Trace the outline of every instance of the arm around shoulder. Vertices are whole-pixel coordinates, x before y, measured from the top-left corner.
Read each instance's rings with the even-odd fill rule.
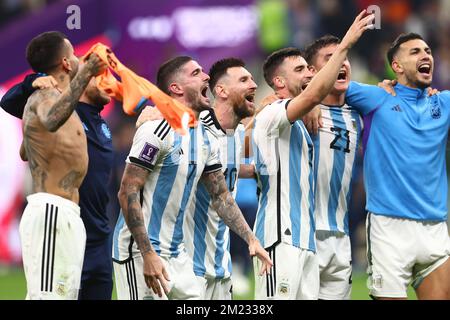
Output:
[[[345,102],[346,100],[347,105],[361,113],[362,115],[366,115],[378,107],[386,97],[391,96],[391,95],[381,88],[377,86],[373,85],[364,84],[352,81],[351,81],[346,93]]]

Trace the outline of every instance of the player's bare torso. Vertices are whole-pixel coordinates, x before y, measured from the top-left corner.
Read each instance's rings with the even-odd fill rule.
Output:
[[[79,197],[78,190],[86,174],[88,165],[87,141],[83,126],[76,112],[73,112],[66,122],[55,132],[49,132],[41,122],[37,114],[38,108],[47,107],[42,105],[44,96],[49,94],[39,90],[34,93],[29,99],[24,111],[23,121],[24,144],[33,180],[33,192],[43,192],[57,195],[77,203],[79,202]]]

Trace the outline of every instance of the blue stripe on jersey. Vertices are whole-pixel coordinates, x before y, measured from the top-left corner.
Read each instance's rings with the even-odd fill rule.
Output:
[[[225,273],[225,271],[223,267],[222,266],[222,261],[224,256],[224,252],[223,248],[224,244],[224,235],[226,228],[226,226],[222,219],[221,221],[220,219],[218,226],[218,232],[216,236],[216,249],[217,247],[215,254],[215,268],[216,278],[223,278]]]
[[[114,257],[118,260],[120,260],[118,244],[119,244],[119,237],[120,233],[123,228],[125,222],[124,217],[122,213],[122,210],[120,210],[120,211],[117,223],[115,228],[113,237],[114,249]]]
[[[345,167],[345,161],[346,153],[343,151],[346,147],[347,142],[344,138],[343,132],[337,132],[340,136],[336,142],[338,149],[334,149],[333,163],[333,167],[332,172],[330,183],[330,191],[328,205],[328,219],[330,228],[333,232],[338,230],[336,217],[336,213],[339,201],[339,196],[342,186],[342,179]],[[334,108],[334,109],[329,111],[335,128],[339,128],[346,127],[344,119],[342,113],[341,109]]]
[[[235,137],[233,136],[228,136],[227,134],[226,138],[227,148],[227,160],[226,164],[228,168],[229,172],[230,171],[234,168],[236,168],[236,148]],[[229,188],[231,193],[232,190]]]
[[[348,236],[349,232],[349,218],[348,218],[350,203],[350,199],[352,192],[352,186],[354,178],[355,173],[356,159],[358,152],[359,147],[361,130],[362,130],[361,126],[360,117],[359,113],[355,110],[351,110],[352,121],[354,120],[356,123],[356,130],[357,134],[356,135],[357,139],[355,143],[356,146],[355,151],[353,162],[352,171],[352,175],[350,180],[350,184],[348,192],[346,196],[347,208],[344,219],[344,231]]]
[[[261,246],[265,247],[265,218],[266,210],[268,199],[268,192],[270,188],[269,179],[269,174],[258,174],[261,186],[261,191],[259,198],[259,206],[257,216],[255,236],[257,237],[261,244]],[[254,142],[254,153],[252,154],[256,154],[256,162],[255,160],[256,171],[260,173],[263,172],[267,172],[267,168],[262,159],[263,159],[259,150],[258,146]],[[253,135],[253,129],[252,132]]]
[[[235,186],[234,185],[237,179],[236,174],[237,170],[236,165],[236,145],[234,136],[226,135],[227,141],[227,170],[225,178],[230,192],[233,192]],[[223,266],[223,260],[225,252],[224,248],[225,242],[224,235],[227,227],[222,219],[218,222],[218,231],[216,235],[215,269],[216,277],[219,279],[224,277],[225,273]],[[226,246],[229,247],[229,241]]]
[[[195,194],[196,199],[194,217],[194,254],[193,258],[194,268],[194,273],[198,276],[203,276],[206,272],[205,264],[206,244],[205,237],[207,229],[208,213],[208,209],[210,201],[210,196],[206,188],[203,184],[198,184],[196,195]]]
[[[162,217],[164,212],[177,175],[179,166],[173,162],[172,156],[170,154],[163,163],[155,188],[155,192],[153,195],[153,202],[151,210],[151,216],[148,228],[148,233],[153,246],[156,252],[159,254],[161,253],[159,235],[160,234]],[[175,146],[181,144],[181,136],[175,134]]]
[[[301,169],[302,153],[303,133],[298,122],[297,122],[291,126],[291,132],[289,152],[289,180],[290,188],[289,192],[290,206],[291,234],[292,234],[292,245],[296,247],[300,247],[300,237],[301,211],[301,204],[302,192],[300,183],[301,181]]]
[[[314,154],[314,194],[316,194],[317,190],[317,178],[319,165],[320,149],[320,133],[312,136],[311,138],[313,142]]]
[[[308,179],[310,184],[309,193],[309,207],[310,227],[309,232],[310,230],[309,241],[309,249],[316,253],[315,236],[315,232],[316,228],[314,210],[315,212],[315,192],[316,188],[315,184],[314,175],[315,169],[313,161],[314,155],[314,145],[305,127],[303,126],[304,133],[308,144],[308,152],[309,160],[308,162],[310,171]]]
[[[170,247],[171,257],[175,257],[179,254],[178,250],[178,246],[182,243],[183,239],[183,224],[184,216],[188,202],[193,186],[195,179],[196,181],[197,167],[197,160],[196,147],[197,143],[196,136],[196,129],[191,127],[190,132],[190,143],[188,172],[187,174],[186,185],[184,189],[181,203],[174,228],[171,245]],[[207,141],[204,142],[209,144]]]

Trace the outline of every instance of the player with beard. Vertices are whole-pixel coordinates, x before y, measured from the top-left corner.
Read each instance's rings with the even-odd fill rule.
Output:
[[[35,72],[46,73],[54,77],[61,92],[53,87],[34,92],[26,103],[23,115],[24,140],[21,149],[21,155],[28,160],[33,180],[33,194],[27,197],[28,203],[21,220],[20,230],[24,268],[27,281],[27,299],[77,299],[85,248],[86,234],[84,224],[80,218],[79,197],[79,189],[88,168],[88,158],[86,138],[80,118],[73,112],[81,95],[92,78],[105,70],[107,66],[94,54],[89,57],[85,65],[78,70],[79,63],[71,44],[63,34],[58,32],[46,32],[34,38],[27,47],[27,60]]]
[[[234,58],[227,58],[215,62],[209,72],[209,85],[215,99],[213,109],[202,112],[199,117],[208,132],[210,140],[219,145],[222,168],[229,190],[235,198],[237,191],[237,179],[241,171],[241,153],[242,141],[244,130],[241,120],[253,116],[255,110],[254,97],[257,86],[242,60]],[[229,229],[225,224],[211,205],[209,195],[204,185],[200,183],[195,194],[195,199],[191,204],[185,222],[185,233],[187,238],[192,240],[186,242],[186,247],[189,254],[193,258],[194,271],[204,292],[204,299],[227,300],[231,299],[231,277],[232,269],[230,251]],[[144,121],[162,119],[162,115],[156,108],[148,107],[139,118],[137,126],[141,125]]]
[[[113,286],[112,275],[112,259],[111,255],[112,239],[112,229],[110,225],[110,218],[107,214],[106,209],[109,200],[108,191],[108,185],[104,182],[110,180],[114,156],[111,135],[108,125],[100,114],[104,107],[111,100],[107,93],[97,87],[95,77],[88,84],[75,109],[83,125],[86,136],[89,161],[87,172],[79,190],[80,198],[80,216],[86,228],[86,247],[84,255],[81,283],[78,300],[111,300]],[[27,76],[23,82],[16,85],[3,96],[1,103],[1,107],[14,116],[21,118],[25,104],[30,95],[38,89],[57,88],[57,81],[51,76],[45,76],[41,74],[33,74]]]
[[[272,262],[251,231],[228,189],[220,164],[218,145],[209,139],[205,126],[201,123],[195,128],[189,128],[189,134],[182,136],[176,133],[165,120],[146,121],[137,130],[126,166],[119,193],[119,199],[122,210],[115,229],[113,251],[114,265],[119,299],[203,299],[203,292],[194,274],[192,260],[185,252],[185,242],[193,240],[185,237],[183,227],[185,216],[193,198],[194,193],[200,178],[211,198],[211,204],[221,219],[235,232],[248,243],[251,256],[255,255],[261,260],[262,266],[260,272],[263,273],[270,269]],[[206,95],[209,76],[203,72],[201,66],[190,57],[180,56],[170,60],[160,67],[157,77],[157,83],[159,88],[180,102],[191,108],[197,116],[209,107],[209,100]]]
[[[430,48],[419,34],[401,34],[393,43],[387,54],[388,60],[399,81],[394,87],[397,96],[389,94],[379,87],[351,82],[346,97],[346,102],[358,110],[364,117],[365,129],[363,140],[365,152],[364,157],[364,177],[368,215],[366,220],[369,285],[370,294],[377,299],[407,299],[407,288],[409,284],[413,286],[419,299],[450,299],[450,243],[447,224],[447,200],[446,149],[450,119],[450,91],[445,91],[428,97],[427,88],[431,85],[434,68],[434,59]]]
[[[256,147],[254,153],[257,176],[260,193],[258,210],[254,230],[257,237],[269,253],[274,263],[272,272],[264,277],[256,275],[256,299],[317,299],[319,291],[319,269],[315,245],[313,160],[313,143],[303,123],[299,119],[309,112],[325,98],[333,87],[349,50],[357,41],[365,30],[371,28],[369,23],[374,19],[374,15],[364,16],[364,11],[359,14],[327,64],[315,75],[303,92],[302,89],[312,76],[307,63],[298,50],[292,49],[282,49],[269,56],[264,65],[264,73],[266,81],[274,90],[279,98],[285,98],[267,106],[256,116],[253,136]],[[255,260],[255,270],[260,266]]]
[[[214,63],[209,72],[210,79],[209,84],[215,100],[213,109],[201,113],[200,118],[208,132],[211,143],[219,145],[219,155],[222,165],[222,171],[228,188],[234,197],[236,196],[237,179],[239,175],[241,158],[241,146],[245,128],[240,124],[241,120],[253,115],[255,110],[254,97],[257,86],[242,60],[234,58],[227,58]],[[204,292],[204,300],[230,300],[232,283],[231,279],[232,267],[231,263],[229,229],[220,217],[212,205],[210,196],[204,184],[200,183],[195,192],[195,199],[192,203],[186,216],[185,227],[186,238],[191,240],[186,242],[186,248],[193,260],[195,274]]]

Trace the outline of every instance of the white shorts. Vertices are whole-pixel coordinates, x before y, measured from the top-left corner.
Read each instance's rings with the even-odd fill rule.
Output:
[[[319,263],[320,277],[319,299],[328,300],[349,300],[351,295],[351,278],[352,274],[351,255],[351,246],[349,236],[343,233],[317,230],[316,233],[316,239],[317,255]]]
[[[368,269],[369,278],[368,283],[370,294],[375,297],[407,298],[407,288],[410,283],[416,289],[425,277],[440,266],[448,259],[450,252],[450,241],[446,222],[428,222],[397,218],[390,217],[369,213],[366,220]]]
[[[319,291],[319,269],[317,255],[313,252],[284,243],[280,243],[269,250],[269,255],[273,262],[273,266],[269,275],[259,276],[261,266],[261,262],[256,258],[254,258],[255,289],[255,300],[317,300]]]
[[[197,280],[202,290],[202,294],[203,300],[232,300],[232,282],[231,278],[219,279],[211,279],[203,277],[197,276]]]
[[[44,193],[37,193],[27,197],[28,204],[22,216],[19,229],[21,241],[23,262],[27,285],[27,299],[36,300],[77,300],[80,286],[86,239],[86,233],[84,225],[80,217],[80,210],[78,205],[71,201],[55,195]]]
[[[123,262],[114,261],[114,269],[117,293],[118,300],[198,300],[202,299],[202,291],[193,270],[192,262],[186,252],[182,252],[176,257],[170,258],[160,257],[165,267],[170,279],[168,283],[170,292],[167,297],[164,293],[161,298],[150,288],[146,285],[143,273],[143,259],[140,254]]]

